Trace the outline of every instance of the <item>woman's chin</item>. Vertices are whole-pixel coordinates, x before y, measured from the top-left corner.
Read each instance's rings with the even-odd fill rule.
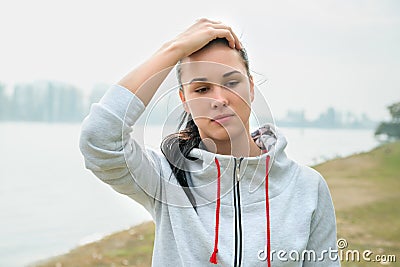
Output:
[[[207,138],[211,138],[213,140],[220,142],[232,142],[232,146],[235,140],[244,139],[240,137],[246,137],[246,131],[247,130],[242,127],[235,127],[230,125],[224,126],[213,127],[211,128],[210,126],[209,137]]]

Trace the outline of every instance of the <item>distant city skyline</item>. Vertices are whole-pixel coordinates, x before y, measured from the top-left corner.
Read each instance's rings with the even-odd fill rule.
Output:
[[[165,42],[173,38],[200,17],[220,20],[232,26],[239,36],[249,53],[251,70],[264,75],[268,80],[262,89],[276,117],[284,117],[288,110],[305,110],[309,118],[316,118],[330,106],[357,114],[366,113],[373,121],[389,118],[386,107],[400,100],[400,31],[400,2],[392,0],[384,1],[363,1],[359,0],[339,1],[328,0],[324,1],[309,0],[301,1],[219,1],[205,0],[199,5],[192,6],[175,0],[162,2],[148,1],[138,3],[127,0],[115,2],[81,1],[17,0],[1,2],[0,30],[2,41],[0,48],[0,83],[7,84],[8,90],[18,83],[29,83],[39,80],[50,80],[67,83],[82,89],[85,95],[89,95],[93,86],[98,83],[112,84],[116,82],[132,69],[149,57]]]
[[[104,84],[99,84],[85,97],[82,90],[72,85],[53,81],[40,81],[42,82],[26,83],[16,85],[11,94],[6,94],[3,86],[0,83],[0,121],[29,121],[52,122],[80,122],[88,114],[91,104],[99,101],[109,86]],[[253,114],[257,117],[252,118],[262,123],[275,121],[278,126],[290,127],[339,128],[367,128],[372,129],[378,125],[378,121],[371,120],[366,113],[356,114],[350,111],[341,111],[334,107],[329,107],[323,112],[317,115],[319,116],[313,119],[308,117],[305,109],[299,110],[287,110],[285,117],[277,117],[271,118],[269,112],[265,112],[265,114]],[[154,109],[155,112],[144,114],[148,123],[162,125],[175,116],[176,112],[170,112],[180,105],[178,100],[172,99],[167,95],[152,104],[150,110]],[[183,109],[177,111],[182,113]]]

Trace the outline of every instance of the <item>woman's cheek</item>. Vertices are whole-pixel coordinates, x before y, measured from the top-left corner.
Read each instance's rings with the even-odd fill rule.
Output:
[[[201,118],[207,117],[209,116],[207,107],[209,106],[207,102],[209,102],[208,100],[202,99],[195,99],[197,100],[190,101],[188,104],[189,109],[192,115],[192,117],[197,117],[195,118],[203,117]]]

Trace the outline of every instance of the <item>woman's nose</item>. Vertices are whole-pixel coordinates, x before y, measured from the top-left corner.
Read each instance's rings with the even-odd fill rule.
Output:
[[[227,95],[226,89],[221,86],[217,85],[213,85],[213,91],[212,98],[211,102],[212,108],[216,108],[224,106],[228,106],[229,102]]]

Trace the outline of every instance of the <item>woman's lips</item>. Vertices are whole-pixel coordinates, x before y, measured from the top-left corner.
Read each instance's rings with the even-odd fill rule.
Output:
[[[219,115],[213,118],[212,121],[218,123],[218,124],[222,124],[227,122],[234,116],[231,114],[227,114],[223,115]]]

